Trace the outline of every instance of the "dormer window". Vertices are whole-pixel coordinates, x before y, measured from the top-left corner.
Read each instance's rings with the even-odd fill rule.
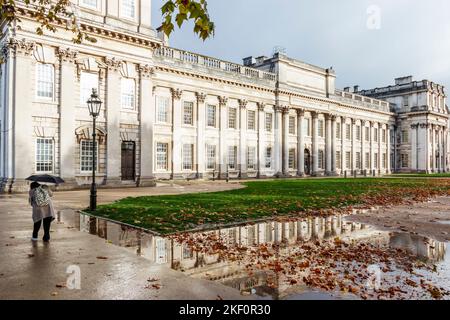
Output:
[[[121,8],[122,14],[123,17],[131,19],[135,19],[136,15],[136,5],[135,0],[122,0],[122,4]]]

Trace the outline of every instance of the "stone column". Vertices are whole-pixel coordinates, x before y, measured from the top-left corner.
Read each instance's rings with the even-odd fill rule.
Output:
[[[265,108],[265,104],[263,103],[258,103],[258,110],[257,114],[258,124],[258,148],[257,152],[258,156],[258,178],[261,178],[263,174],[261,173],[264,171],[265,163],[265,158],[264,156],[266,144],[265,133],[265,114],[264,112]]]
[[[448,154],[448,139],[449,135],[448,128],[445,128],[444,131],[444,172],[448,172],[448,163],[449,159]]]
[[[337,150],[336,141],[336,122],[337,116],[332,114],[331,119],[331,175],[334,176],[338,175],[337,174],[336,161],[336,154]]]
[[[395,166],[393,169],[391,166],[391,153],[393,149],[395,153],[395,138],[394,136],[394,141],[392,144],[391,137],[391,131],[393,130],[391,125],[390,127],[389,123],[387,126],[386,124],[387,138],[386,136],[387,150],[387,163],[386,167],[387,173],[388,174],[392,173],[395,169]]]
[[[331,115],[326,113],[325,118],[325,124],[326,132],[325,141],[326,145],[325,150],[326,156],[325,154],[326,160],[326,175],[331,175],[332,173],[332,144],[331,142],[332,138],[331,129],[332,131],[331,120]]]
[[[282,176],[282,160],[283,140],[283,136],[282,129],[283,125],[282,122],[282,118],[283,108],[281,107],[276,107],[274,108],[275,112],[275,142],[274,149],[275,161],[275,170],[276,176]]]
[[[71,186],[76,186],[75,175],[75,131],[76,127],[75,118],[75,111],[77,103],[79,99],[76,99],[74,94],[75,90],[75,83],[77,76],[77,71],[75,62],[79,52],[67,48],[67,49],[58,48],[57,53],[60,59],[60,139],[60,176],[66,181],[65,185]],[[107,99],[106,104],[106,110],[109,110],[109,103]],[[110,141],[109,131],[108,133],[107,141]]]
[[[106,170],[107,175],[106,182],[109,185],[120,185],[121,179],[121,149],[120,126],[120,113],[121,109],[120,102],[120,76],[119,71],[123,62],[114,58],[106,58],[105,63],[107,67],[106,86],[106,102],[105,100],[106,110],[107,131]],[[142,94],[141,89],[139,94]]]
[[[369,164],[370,171],[369,175],[372,176],[375,169],[375,164],[374,166],[375,161],[374,156],[375,156],[374,147],[374,125],[373,121],[369,121],[369,131],[370,149],[369,153],[370,157]]]
[[[183,179],[182,170],[182,137],[181,133],[182,121],[182,114],[183,116],[181,101],[182,94],[182,90],[171,88],[172,98],[172,118],[173,132],[172,167],[172,179]]]
[[[351,148],[352,157],[351,161],[351,165],[352,175],[357,170],[356,159],[356,119],[351,119],[351,132],[352,136],[351,137],[352,141]]]
[[[283,138],[282,149],[282,171],[284,176],[288,176],[290,175],[289,170],[289,107],[285,106],[287,107],[283,107],[282,112],[282,127],[283,135],[282,140]]]
[[[342,176],[347,169],[346,166],[346,151],[345,146],[346,138],[345,134],[346,126],[346,119],[345,117],[341,117],[341,174]]]
[[[419,141],[418,130],[419,124],[413,124],[412,123],[410,133],[411,131],[410,137],[411,135],[411,170],[415,172],[419,172],[419,153],[418,149]]]
[[[139,107],[140,117],[140,142],[141,146],[140,151],[140,175],[138,183],[138,186],[145,187],[152,186],[156,186],[154,171],[155,152],[154,135],[155,111],[155,100],[153,96],[153,85],[152,76],[154,72],[153,68],[148,65],[140,65],[138,68],[139,73],[140,93]]]
[[[227,171],[227,165],[228,165],[226,157],[227,157],[226,142],[227,118],[227,109],[228,97],[219,97],[219,112],[220,116],[219,118],[220,124],[219,126],[220,130],[219,147],[219,177],[226,178]]]
[[[435,173],[437,172],[436,163],[436,136],[435,125],[431,125],[432,143],[431,149],[432,151],[432,165],[431,163],[432,172]]]
[[[365,162],[365,148],[364,150],[365,144],[365,126],[366,122],[365,120],[361,120],[361,136],[360,134],[361,142],[360,140],[361,146],[361,174],[363,174],[366,169]]]
[[[196,164],[197,172],[197,179],[203,179],[206,171],[206,157],[205,150],[206,146],[204,138],[205,132],[206,109],[205,102],[207,95],[204,93],[198,92],[196,93],[197,101],[197,145],[197,151],[196,158],[197,166]]]
[[[30,111],[32,106],[32,81],[30,81],[30,75],[34,73],[31,56],[36,43],[23,40],[10,39],[8,46],[8,54],[7,61],[9,74],[10,76],[8,80],[13,82],[8,84],[8,103],[12,106],[10,110],[12,119],[11,123],[10,150],[9,154],[11,158],[10,163],[11,167],[9,171],[8,180],[10,191],[15,192],[27,191],[28,183],[24,180],[35,172],[34,161],[35,157],[30,151],[35,150],[34,141],[32,138],[32,116]]]
[[[296,110],[297,114],[297,134],[298,138],[297,151],[298,177],[299,175],[301,177],[305,175],[304,168],[305,164],[304,163],[305,155],[304,134],[303,125],[305,112],[304,109],[298,109]]]
[[[246,108],[248,103],[246,99],[241,99],[237,102],[239,102],[240,116],[239,114],[240,132],[239,157],[239,173],[241,178],[247,178],[247,160],[246,162],[247,156],[247,119]]]
[[[319,171],[318,166],[318,113],[316,112],[312,112],[312,150],[312,176],[317,176]]]
[[[380,123],[378,123],[378,138],[377,136],[378,144],[378,166],[377,171],[378,169],[378,174],[381,175],[382,163],[382,139],[383,125]]]

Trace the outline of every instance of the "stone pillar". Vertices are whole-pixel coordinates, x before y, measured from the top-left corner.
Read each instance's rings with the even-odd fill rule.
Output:
[[[297,151],[298,177],[299,175],[301,177],[305,175],[304,169],[305,163],[304,165],[305,156],[304,133],[303,126],[305,110],[303,109],[297,109],[297,134],[298,138]]]
[[[283,130],[282,137],[283,141],[282,146],[282,171],[284,176],[288,176],[290,175],[289,170],[289,107],[284,107],[282,110],[282,132]]]
[[[205,132],[206,109],[205,102],[207,95],[204,93],[196,92],[197,102],[197,146],[196,163],[197,173],[197,179],[203,179],[206,171],[206,157],[205,150],[206,146],[204,138]]]
[[[370,170],[369,175],[372,176],[375,169],[375,164],[374,166],[375,161],[374,156],[375,152],[374,151],[374,125],[373,121],[369,121],[369,134],[370,146],[369,157],[370,155],[369,166]]]
[[[227,122],[227,109],[228,97],[219,97],[219,112],[220,116],[219,119],[220,123],[219,127],[220,131],[219,146],[219,177],[225,178],[228,171],[227,168],[228,163],[227,162],[226,138]]]
[[[8,176],[7,187],[11,192],[18,192],[27,191],[28,183],[24,180],[35,172],[34,163],[34,155],[30,151],[35,150],[34,141],[32,138],[32,116],[30,111],[32,106],[32,81],[30,81],[30,75],[34,73],[31,56],[35,45],[34,42],[30,42],[23,40],[10,39],[7,49],[8,53],[7,61],[8,67],[8,81],[13,81],[8,84],[8,104],[11,105],[11,127],[12,134],[9,140],[9,157],[11,157],[9,163],[10,167]]]
[[[336,162],[336,154],[337,150],[336,141],[336,122],[337,116],[332,114],[331,119],[331,173],[332,177],[337,175]],[[341,166],[342,168],[342,164],[341,162]]]
[[[275,170],[276,176],[282,176],[282,161],[283,139],[282,128],[283,126],[282,121],[282,117],[283,109],[280,107],[276,107],[274,108],[275,112],[275,143],[274,147],[275,165]]]
[[[325,127],[326,131],[325,142],[326,145],[325,150],[326,156],[325,154],[326,160],[326,175],[331,175],[332,171],[332,144],[331,142],[332,138],[331,129],[332,131],[331,120],[331,115],[326,113],[325,118]]]
[[[75,90],[75,80],[77,76],[76,64],[75,63],[78,54],[79,53],[68,48],[66,49],[58,48],[57,53],[60,59],[60,139],[60,176],[66,181],[65,186],[76,186],[75,175],[75,131],[76,127],[75,118],[75,110],[79,99],[76,99],[74,94]],[[109,103],[107,99],[106,109],[109,110]],[[109,131],[108,133],[108,143],[110,140]]]
[[[123,62],[114,58],[106,58],[105,63],[107,67],[106,88],[106,102],[105,100],[106,110],[107,131],[106,170],[107,175],[106,182],[109,185],[120,185],[121,179],[121,149],[120,126],[120,114],[121,110],[120,101],[120,91],[121,87],[120,82],[120,76],[119,71]],[[71,81],[71,79],[67,79],[66,81]]]
[[[448,128],[445,128],[444,131],[444,172],[448,172],[448,168],[449,162],[448,164],[449,159],[448,150],[448,139],[449,135]]]
[[[346,166],[346,151],[345,146],[346,138],[345,134],[346,126],[346,119],[345,117],[341,117],[341,174],[342,176],[347,169]]]
[[[247,160],[246,162],[247,156],[247,116],[246,109],[248,102],[244,99],[240,99],[239,102],[240,116],[239,114],[240,132],[239,157],[239,173],[241,178],[247,178]]]
[[[356,159],[356,119],[351,119],[351,132],[352,136],[351,137],[352,141],[351,146],[352,159],[351,160],[351,165],[352,175],[357,170]]]
[[[378,174],[381,175],[382,163],[382,158],[383,160],[382,153],[382,144],[383,138],[382,140],[383,125],[380,123],[378,123],[378,138],[377,136],[378,144],[378,166],[377,171],[378,169]]]
[[[419,172],[419,153],[418,148],[419,144],[419,140],[418,132],[419,124],[413,124],[412,123],[410,133],[411,131],[410,137],[411,135],[411,170],[415,172]]]
[[[155,105],[155,100],[153,96],[153,85],[152,76],[154,72],[153,68],[148,65],[141,65],[138,67],[139,75],[139,81],[140,99],[139,101],[140,123],[140,176],[137,185],[143,187],[156,186],[154,171],[155,151],[154,134],[155,112],[156,108]]]
[[[265,160],[264,156],[266,144],[264,125],[265,125],[265,112],[264,114],[265,107],[264,103],[258,103],[257,119],[258,131],[258,138],[257,153],[258,159],[257,163],[258,169],[258,175],[257,173],[258,178],[262,178],[262,173],[264,170],[265,164]]]
[[[172,166],[172,179],[183,179],[182,170],[182,136],[181,132],[182,122],[182,114],[183,116],[181,101],[182,94],[182,90],[178,89],[171,89],[172,97],[172,117],[173,133]]]
[[[387,169],[387,174],[391,174],[395,168],[396,167],[392,168],[391,165],[391,154],[393,150],[395,153],[395,136],[394,138],[394,142],[392,142],[391,137],[392,126],[388,125],[386,126],[387,134],[386,140],[387,146]]]
[[[366,122],[365,120],[361,120],[361,129],[360,134],[361,142],[360,140],[361,146],[361,153],[360,151],[361,157],[361,174],[363,174],[366,169],[365,162],[365,126]]]
[[[435,173],[437,172],[436,163],[436,135],[435,126],[431,124],[432,146],[431,144],[432,156],[431,158],[432,160],[431,168],[433,173]]]
[[[318,166],[318,113],[316,112],[312,112],[312,164],[312,176],[317,176],[319,171]]]

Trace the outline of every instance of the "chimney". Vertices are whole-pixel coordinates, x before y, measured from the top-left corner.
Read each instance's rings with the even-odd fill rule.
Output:
[[[163,31],[161,27],[160,26],[157,30],[157,37],[162,41],[163,45],[164,46],[168,47],[169,45],[169,38]]]
[[[267,58],[266,56],[261,56],[254,58],[256,59],[256,63],[259,64],[263,63]]]
[[[413,77],[411,76],[407,76],[405,77],[396,78],[395,81],[395,85],[401,85],[411,83],[413,81]]]
[[[250,66],[254,64],[254,60],[252,56],[248,57],[247,57],[243,59],[243,62],[244,66]]]
[[[359,85],[355,85],[354,88],[354,93],[360,92],[359,91]]]
[[[344,90],[344,92],[350,92],[350,87],[345,87]]]

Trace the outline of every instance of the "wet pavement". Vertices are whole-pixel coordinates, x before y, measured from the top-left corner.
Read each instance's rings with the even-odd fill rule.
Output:
[[[34,246],[30,240],[32,224],[30,207],[28,207],[26,195],[2,195],[0,199],[0,299],[211,299],[238,299],[242,297],[232,289],[206,280],[194,279],[160,264],[151,263],[143,257],[86,232],[81,232],[62,223],[55,222],[52,226],[52,242],[45,246],[41,240]],[[100,190],[99,201],[103,203],[138,194],[173,194],[184,192],[208,191],[213,189],[236,188],[232,185],[224,185],[206,186],[198,183],[194,185],[174,186],[167,185],[151,189]],[[88,191],[56,192],[56,208],[84,208],[88,202]],[[68,289],[67,281],[71,275],[75,277],[79,266],[81,290],[77,290],[77,281],[71,281]]]

